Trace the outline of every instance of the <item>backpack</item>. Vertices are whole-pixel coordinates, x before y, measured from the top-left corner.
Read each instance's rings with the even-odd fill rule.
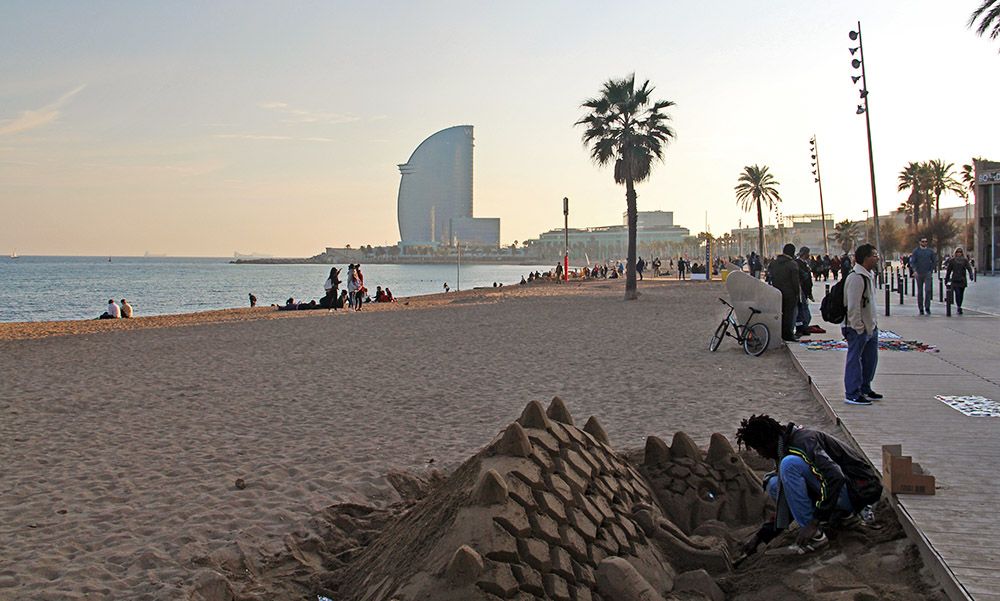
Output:
[[[821,314],[824,320],[830,323],[839,324],[845,320],[847,313],[847,309],[844,299],[844,288],[847,278],[840,279],[830,290],[824,297],[821,303]],[[867,299],[865,295],[868,293],[868,278],[862,275],[864,286],[862,297],[863,304],[867,304]]]

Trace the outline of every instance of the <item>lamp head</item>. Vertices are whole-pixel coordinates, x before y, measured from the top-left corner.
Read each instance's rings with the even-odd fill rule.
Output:
[[[851,31],[849,34],[849,38],[853,41],[858,39],[859,35],[859,33],[855,31]]]
[[[865,113],[866,111],[864,107],[864,106],[859,104],[857,108],[856,114],[860,115]]]
[[[860,67],[861,67],[861,61],[857,59],[853,59],[851,62],[852,67],[856,69]]]

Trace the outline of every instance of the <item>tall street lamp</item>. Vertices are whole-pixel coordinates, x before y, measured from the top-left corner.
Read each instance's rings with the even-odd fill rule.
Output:
[[[858,47],[849,48],[852,56],[858,53],[858,58],[852,59],[851,64],[854,69],[860,68],[861,76],[852,76],[852,80],[855,84],[861,81],[860,97],[863,103],[857,106],[857,114],[864,114],[866,125],[873,211],[875,232],[875,245],[881,258],[882,250],[880,242],[879,214],[878,210],[873,159],[869,104],[869,91],[867,87],[863,46],[860,21],[859,20],[856,31],[849,32],[849,38],[853,41],[857,41]],[[880,282],[882,269],[880,265],[879,274]]]
[[[569,252],[568,239],[568,226],[569,204],[568,197],[564,197],[563,202],[564,226],[565,241],[564,260],[564,270],[563,277],[564,281],[568,281],[568,256]]]
[[[810,149],[813,169],[812,173],[819,189],[819,195],[821,211],[822,229],[824,248],[824,254],[829,256],[827,227],[826,224],[822,185],[818,144],[815,134],[810,141]]]

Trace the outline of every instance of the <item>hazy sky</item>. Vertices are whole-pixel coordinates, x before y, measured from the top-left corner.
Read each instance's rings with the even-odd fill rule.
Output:
[[[906,161],[939,158],[961,165],[973,156],[1000,159],[1000,128],[995,117],[1000,94],[1000,43],[975,36],[965,22],[980,0],[701,2],[413,2],[59,2],[2,0],[0,10],[0,251],[24,254],[141,254],[146,252],[227,257],[235,250],[294,256],[312,255],[328,245],[396,243],[398,168],[425,137],[452,124],[475,125],[475,216],[501,218],[501,238],[507,244],[562,225],[561,197],[571,198],[571,226],[619,224],[626,202],[609,169],[594,167],[580,141],[579,105],[607,79],[633,72],[656,85],[656,96],[678,103],[671,111],[678,136],[649,180],[639,186],[639,210],[667,210],[694,233],[704,230],[705,211],[715,234],[754,218],[735,209],[733,187],[744,164],[768,164],[780,182],[785,214],[818,213],[818,194],[810,172],[808,139],[815,133],[820,141],[826,208],[837,218],[860,218],[870,201],[864,118],[855,114],[859,94],[851,79],[848,31],[863,21],[880,208],[883,213],[902,202],[894,179]]]

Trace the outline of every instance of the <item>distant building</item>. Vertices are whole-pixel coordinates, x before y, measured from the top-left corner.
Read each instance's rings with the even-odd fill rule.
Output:
[[[398,166],[401,174],[397,206],[398,221],[401,240],[399,244],[404,253],[408,247],[434,247],[454,244],[456,240],[464,245],[499,246],[499,219],[477,219],[473,217],[473,125],[463,125],[444,129],[425,139],[412,154],[407,162]]]
[[[808,246],[811,254],[825,254],[822,215],[789,215],[783,217],[779,225],[764,225],[765,257],[778,253],[784,244],[791,243],[797,247]],[[741,229],[732,229],[729,234],[738,241],[737,245],[745,255],[757,250],[758,238],[758,226],[748,226]],[[826,220],[826,232],[831,241],[829,245],[829,252],[838,254],[842,251],[831,242],[834,231],[834,219],[828,216]]]
[[[628,240],[628,229],[626,225],[618,225],[583,228],[570,228],[568,232],[571,253],[575,250],[575,254],[586,253],[593,260],[626,256]],[[638,213],[637,246],[681,242],[690,235],[690,230],[673,224],[673,212],[651,211]],[[554,229],[540,235],[538,239],[525,242],[547,255],[555,254],[565,249],[565,233],[563,229]],[[622,219],[627,222],[627,212]]]
[[[995,274],[1000,271],[1000,221],[1000,162],[984,161],[974,161],[975,191],[976,206],[975,217],[975,254],[977,270],[981,272]]]

